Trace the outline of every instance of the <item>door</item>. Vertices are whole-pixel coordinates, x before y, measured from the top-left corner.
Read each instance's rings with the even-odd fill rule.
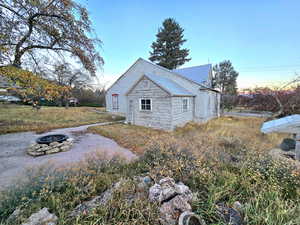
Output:
[[[129,115],[128,122],[132,124],[134,124],[134,104],[133,100],[129,100]]]

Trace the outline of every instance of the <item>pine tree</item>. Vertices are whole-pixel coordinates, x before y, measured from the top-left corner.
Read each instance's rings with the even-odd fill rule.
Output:
[[[157,39],[156,41],[152,43],[151,48],[154,50],[150,54],[149,60],[159,65],[169,69],[174,69],[181,65],[182,65],[186,62],[191,60],[191,58],[187,58],[189,54],[189,49],[181,49],[181,47],[186,41],[183,34],[184,30],[174,19],[170,18],[164,20],[163,25],[158,31],[156,35]]]
[[[223,60],[225,61],[218,63],[220,64],[215,65],[213,69],[215,73],[213,81],[213,86],[214,88],[218,88],[222,94],[229,95],[236,95],[237,91],[237,85],[236,80],[239,74],[235,70],[232,64],[229,60]]]

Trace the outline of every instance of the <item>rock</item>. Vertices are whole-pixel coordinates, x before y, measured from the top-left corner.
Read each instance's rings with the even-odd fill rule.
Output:
[[[72,139],[66,141],[61,143],[57,142],[53,142],[48,145],[46,144],[32,144],[27,150],[28,154],[32,156],[38,156],[47,154],[51,154],[60,152],[65,151],[63,152],[70,150],[72,145]]]
[[[60,144],[61,143],[54,141],[56,142],[52,142],[48,145],[52,146],[56,146]]]
[[[193,200],[194,196],[192,192],[190,191],[189,187],[184,184],[180,182],[176,184],[174,179],[168,177],[160,180],[159,184],[155,184],[150,188],[149,193],[149,201],[161,203],[160,210],[160,220],[163,225],[171,225],[176,224],[179,217],[184,211],[190,212],[192,208],[189,203]]]
[[[44,208],[42,209],[36,213],[33,214],[28,218],[27,223],[21,224],[24,225],[56,225],[57,223],[57,219],[56,215],[49,213],[48,209],[46,208]]]
[[[75,217],[81,214],[85,214],[98,207],[106,204],[112,199],[114,191],[120,188],[120,187],[127,181],[122,179],[113,185],[112,188],[109,189],[102,193],[101,195],[97,196],[91,200],[89,201],[84,202],[75,207],[75,208],[69,215],[69,217]]]
[[[228,207],[223,204],[218,204],[217,207],[218,214],[222,217],[225,222],[231,225],[243,225],[243,219],[241,213],[236,209]]]
[[[46,154],[51,154],[60,152],[60,149],[58,148],[53,148],[51,149],[46,151]]]
[[[16,208],[12,214],[8,217],[6,222],[9,224],[11,224],[19,217],[22,212],[23,211],[19,208]]]
[[[27,151],[28,154],[35,157],[38,156],[45,155],[45,152],[29,151]]]
[[[34,151],[39,152],[45,152],[53,148],[49,146],[45,147],[43,147],[36,150]]]
[[[189,187],[182,183],[183,182],[178,182],[176,186],[177,186],[177,193],[182,195],[185,196],[188,202],[191,202],[195,197],[191,191],[190,191]]]
[[[62,152],[65,152],[70,150],[71,146],[61,146],[60,149]]]
[[[191,208],[190,203],[189,205],[183,195],[177,195],[169,201],[163,203],[160,208],[160,215],[161,223],[164,225],[176,225],[177,223],[178,217],[179,219],[180,214],[186,211],[191,211]]]
[[[171,198],[178,194],[177,186],[176,185],[174,179],[168,177],[160,180],[159,183],[161,187],[162,192],[161,193],[159,201],[161,202],[166,201]]]
[[[186,212],[183,212],[180,216],[178,220],[178,225],[206,225],[205,221],[199,216],[194,213],[189,211],[184,211]]]
[[[294,150],[296,146],[296,141],[294,139],[290,138],[285,138],[280,145],[280,147],[283,151],[287,151]]]
[[[160,197],[162,190],[160,185],[158,184],[154,184],[149,190],[149,199],[151,202],[155,202],[155,201],[159,202],[160,201]]]

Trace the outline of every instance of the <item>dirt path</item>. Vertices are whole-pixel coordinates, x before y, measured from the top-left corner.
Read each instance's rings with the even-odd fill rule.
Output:
[[[51,163],[56,167],[63,167],[83,160],[87,155],[100,153],[106,157],[104,158],[110,158],[114,155],[118,155],[128,160],[135,159],[137,156],[129,150],[121,147],[114,141],[96,134],[88,133],[86,129],[91,126],[104,125],[108,123],[106,123],[87,125],[71,128],[58,129],[39,135],[32,132],[13,133],[13,134],[0,135],[0,190],[13,184],[16,179],[20,179],[25,172],[27,168],[40,166]],[[55,154],[42,156],[34,158],[26,154],[26,148],[35,141],[37,137],[57,133],[65,134],[74,139],[74,143],[70,151],[66,152],[62,152]]]

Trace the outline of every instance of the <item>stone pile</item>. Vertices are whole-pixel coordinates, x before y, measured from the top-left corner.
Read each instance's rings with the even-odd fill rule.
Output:
[[[168,177],[161,179],[158,183],[154,183],[153,179],[149,176],[137,176],[132,179],[136,182],[136,192],[131,196],[126,197],[124,204],[131,204],[132,200],[147,196],[149,201],[158,203],[159,209],[159,220],[161,225],[206,225],[205,221],[198,215],[192,212],[191,203],[197,200],[197,195],[190,190],[188,186],[181,182],[175,183],[174,179]],[[104,206],[113,198],[114,194],[124,186],[131,179],[121,179],[100,195],[95,197],[89,201],[85,201],[78,205],[68,216],[69,218],[81,215],[88,215],[90,212],[98,207]],[[230,207],[223,203],[216,204],[216,208],[218,215],[223,219],[224,224],[233,225],[241,225],[245,224],[242,215],[243,207],[241,203],[237,201]],[[58,218],[53,214],[49,213],[48,208],[44,208],[29,217],[23,225],[56,225]],[[21,211],[18,207],[13,214],[9,217],[8,221],[12,222],[20,216]]]
[[[149,200],[153,202],[158,202],[160,205],[160,221],[162,225],[176,225],[178,221],[185,225],[189,223],[180,221],[187,221],[191,218],[196,222],[192,224],[205,225],[205,222],[198,216],[192,213],[192,209],[190,204],[196,196],[192,193],[188,186],[187,186],[181,182],[175,183],[174,179],[168,177],[160,180],[158,184],[154,184],[149,190]]]
[[[46,144],[40,144],[36,143],[31,145],[27,150],[27,153],[32,156],[37,157],[35,156],[40,156],[50,154],[61,152],[69,151],[71,148],[73,143],[73,139],[69,138],[67,140],[61,143],[57,142],[53,142],[48,145]]]

